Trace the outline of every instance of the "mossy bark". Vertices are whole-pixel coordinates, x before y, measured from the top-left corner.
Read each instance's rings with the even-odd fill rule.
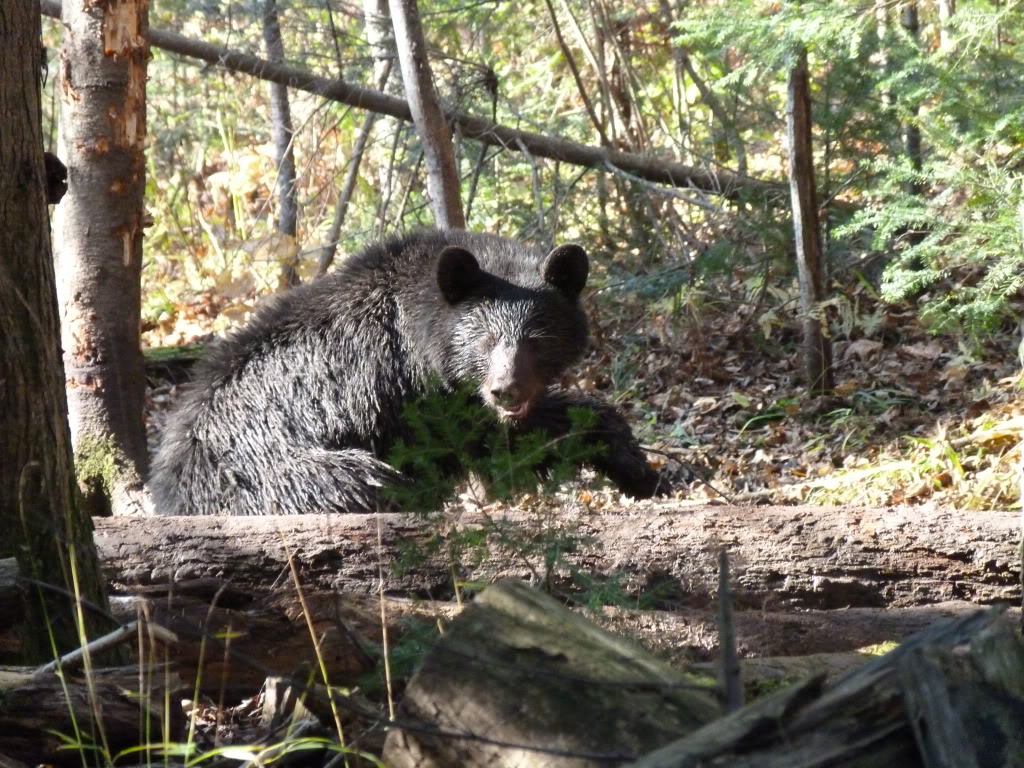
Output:
[[[46,197],[40,100],[40,9],[38,0],[4,0],[0,10],[0,108],[0,329],[0,489],[0,529],[3,551],[16,557],[21,573],[104,607],[106,600],[92,536],[92,523],[83,512],[74,479],[59,340],[60,336]],[[25,606],[23,661],[32,662],[52,657],[51,640],[62,651],[80,644],[75,601],[58,592],[27,585],[22,593]]]
[[[112,3],[65,0],[62,11],[64,33],[58,89],[61,99],[61,145],[69,171],[68,192],[57,212],[60,245],[57,270],[68,405],[75,456],[92,465],[113,461],[116,471],[79,473],[79,481],[91,515],[145,513],[143,481],[148,469],[148,453],[143,418],[145,382],[140,336],[142,237],[147,218],[143,202],[145,180],[146,96],[148,0]]]

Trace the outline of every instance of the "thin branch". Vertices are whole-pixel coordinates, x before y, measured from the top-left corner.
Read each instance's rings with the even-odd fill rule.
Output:
[[[553,29],[560,48],[572,74],[585,108],[601,140],[602,145],[609,146],[610,142],[602,124],[595,111],[587,93],[574,57],[562,34],[555,10],[550,0],[544,0],[546,6],[553,25]]]

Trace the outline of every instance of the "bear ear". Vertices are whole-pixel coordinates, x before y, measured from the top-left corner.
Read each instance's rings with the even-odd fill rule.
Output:
[[[541,271],[545,282],[555,287],[568,297],[574,299],[578,297],[584,288],[589,272],[589,261],[587,253],[581,246],[574,244],[566,244],[557,247],[551,251],[543,263]]]
[[[437,269],[437,283],[444,298],[450,305],[454,305],[464,300],[475,293],[480,283],[482,274],[479,264],[475,256],[466,249],[456,246],[448,246],[442,250],[438,260]]]

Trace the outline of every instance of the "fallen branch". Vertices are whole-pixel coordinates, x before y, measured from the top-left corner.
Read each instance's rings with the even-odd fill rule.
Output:
[[[60,670],[65,673],[83,663],[87,655],[95,657],[103,652],[135,638],[140,626],[140,621],[132,621],[107,634],[89,642],[86,646],[80,647],[41,667],[34,673],[34,677],[43,676]],[[158,625],[150,623],[145,627],[154,640],[167,644],[174,644],[178,642],[178,638],[171,632]]]

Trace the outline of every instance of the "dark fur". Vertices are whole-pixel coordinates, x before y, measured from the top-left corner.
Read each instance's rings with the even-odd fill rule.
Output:
[[[195,383],[171,418],[153,465],[151,484],[157,510],[163,514],[255,514],[363,511],[377,507],[381,486],[400,478],[383,459],[403,430],[402,407],[439,379],[448,386],[472,381],[497,414],[529,399],[526,412],[512,422],[516,431],[541,428],[554,437],[569,429],[568,407],[587,404],[599,414],[593,436],[609,447],[593,464],[628,494],[645,498],[660,490],[658,475],[650,468],[623,418],[608,403],[548,389],[584,352],[588,328],[577,298],[587,273],[586,254],[577,246],[564,246],[550,257],[522,244],[490,236],[458,232],[423,232],[373,246],[349,259],[334,274],[286,293],[258,312],[247,325],[216,346],[198,371]]]

